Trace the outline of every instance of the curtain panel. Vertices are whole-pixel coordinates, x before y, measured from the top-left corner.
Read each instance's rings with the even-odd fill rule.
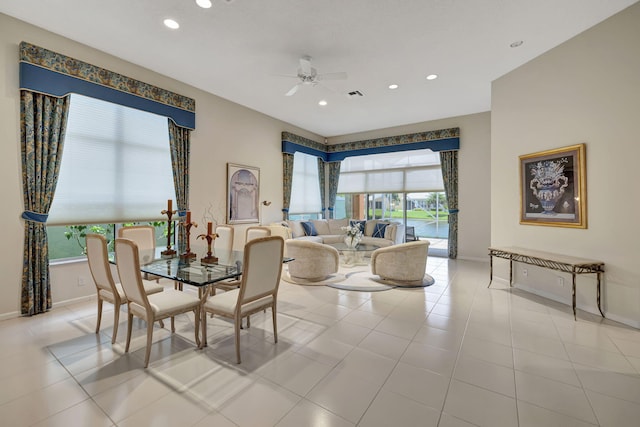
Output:
[[[329,205],[328,209],[330,218],[334,218],[334,210],[336,199],[338,187],[341,166],[341,162],[328,162],[329,172]]]
[[[283,207],[282,211],[284,220],[289,220],[289,210],[291,198],[291,194],[293,173],[294,156],[293,154],[285,153],[283,151]]]
[[[325,192],[326,194],[325,187],[326,183],[325,170],[325,163],[323,159],[317,157],[318,171],[319,182],[321,205],[322,218],[328,218],[326,210],[325,197]]]
[[[21,153],[22,163],[24,212],[22,216],[25,221],[23,267],[21,290],[21,315],[35,315],[49,310],[52,305],[46,221],[56,187],[61,162],[64,138],[69,108],[69,97],[58,98],[22,90],[20,115],[21,125]]]
[[[189,172],[190,150],[190,136],[191,130],[177,125],[169,118],[169,136],[172,165],[178,212],[179,218],[184,218],[189,207]],[[179,253],[183,253],[186,249],[186,233],[184,227],[178,227],[177,237]]]
[[[458,155],[457,151],[440,151],[442,173],[446,196],[449,208],[449,215],[448,254],[449,258],[453,259],[457,258],[458,240]]]

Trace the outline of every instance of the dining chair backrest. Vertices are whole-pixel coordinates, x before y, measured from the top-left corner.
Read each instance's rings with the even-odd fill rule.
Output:
[[[89,268],[95,284],[98,289],[103,289],[113,293],[117,293],[115,286],[115,282],[112,275],[108,260],[107,243],[106,239],[104,236],[97,234],[86,234],[86,249]]]
[[[234,233],[234,228],[229,225],[218,225],[215,230],[215,231],[218,236],[214,241],[214,249],[229,252],[233,249]]]
[[[239,303],[244,304],[257,299],[270,295],[276,296],[280,280],[282,268],[284,244],[284,240],[278,236],[273,236],[254,239],[245,245],[244,252],[244,265],[239,295]]]
[[[251,226],[246,229],[245,236],[245,244],[255,239],[264,237],[268,237],[271,235],[271,231],[268,227],[256,226]]]
[[[148,225],[138,225],[134,226],[121,227],[118,231],[118,238],[125,238],[134,241],[138,248],[140,260],[145,264],[153,260],[155,253],[156,246],[155,231],[155,227]]]
[[[147,296],[144,290],[140,268],[137,243],[131,240],[122,238],[115,239],[115,247],[116,263],[121,285],[130,304],[136,305],[145,310],[149,305]]]

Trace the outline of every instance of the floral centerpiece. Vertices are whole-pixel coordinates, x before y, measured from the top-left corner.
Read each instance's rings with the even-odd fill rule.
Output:
[[[360,228],[360,224],[356,224],[347,226],[340,228],[346,233],[345,240],[345,244],[349,247],[356,247],[360,241],[362,237],[363,233]]]

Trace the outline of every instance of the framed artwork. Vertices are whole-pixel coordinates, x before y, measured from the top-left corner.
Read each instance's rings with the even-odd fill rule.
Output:
[[[521,224],[581,228],[587,228],[586,205],[586,172],[585,143],[576,145],[534,153],[520,156]]]
[[[227,223],[231,224],[244,223],[259,223],[259,195],[260,183],[259,168],[248,166],[229,163],[227,165]]]

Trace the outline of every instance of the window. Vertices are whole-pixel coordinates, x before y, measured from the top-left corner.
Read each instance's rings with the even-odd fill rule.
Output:
[[[431,241],[430,254],[446,256],[446,249],[448,234],[448,213],[440,162],[439,154],[430,150],[408,151],[347,158],[342,163],[335,210],[336,218],[379,219],[398,221],[404,224],[408,234],[408,239],[425,238]]]
[[[47,222],[49,240],[50,260],[81,256],[84,248],[84,234],[94,232],[103,234],[111,241],[116,234],[116,225],[138,223],[154,223],[160,236],[165,232],[166,224],[154,222],[166,220],[160,213],[169,199],[175,200],[167,118],[143,111],[72,93],[58,183]]]
[[[294,153],[294,161],[292,181],[291,199],[289,209],[289,217],[292,219],[299,219],[318,218],[321,210],[321,201],[318,172],[317,157],[299,152]]]
[[[49,215],[48,225],[123,223],[133,221],[147,221],[162,220],[161,209],[168,199],[175,200],[175,191],[173,182],[167,118],[139,110],[79,95],[72,95],[58,183]]]

